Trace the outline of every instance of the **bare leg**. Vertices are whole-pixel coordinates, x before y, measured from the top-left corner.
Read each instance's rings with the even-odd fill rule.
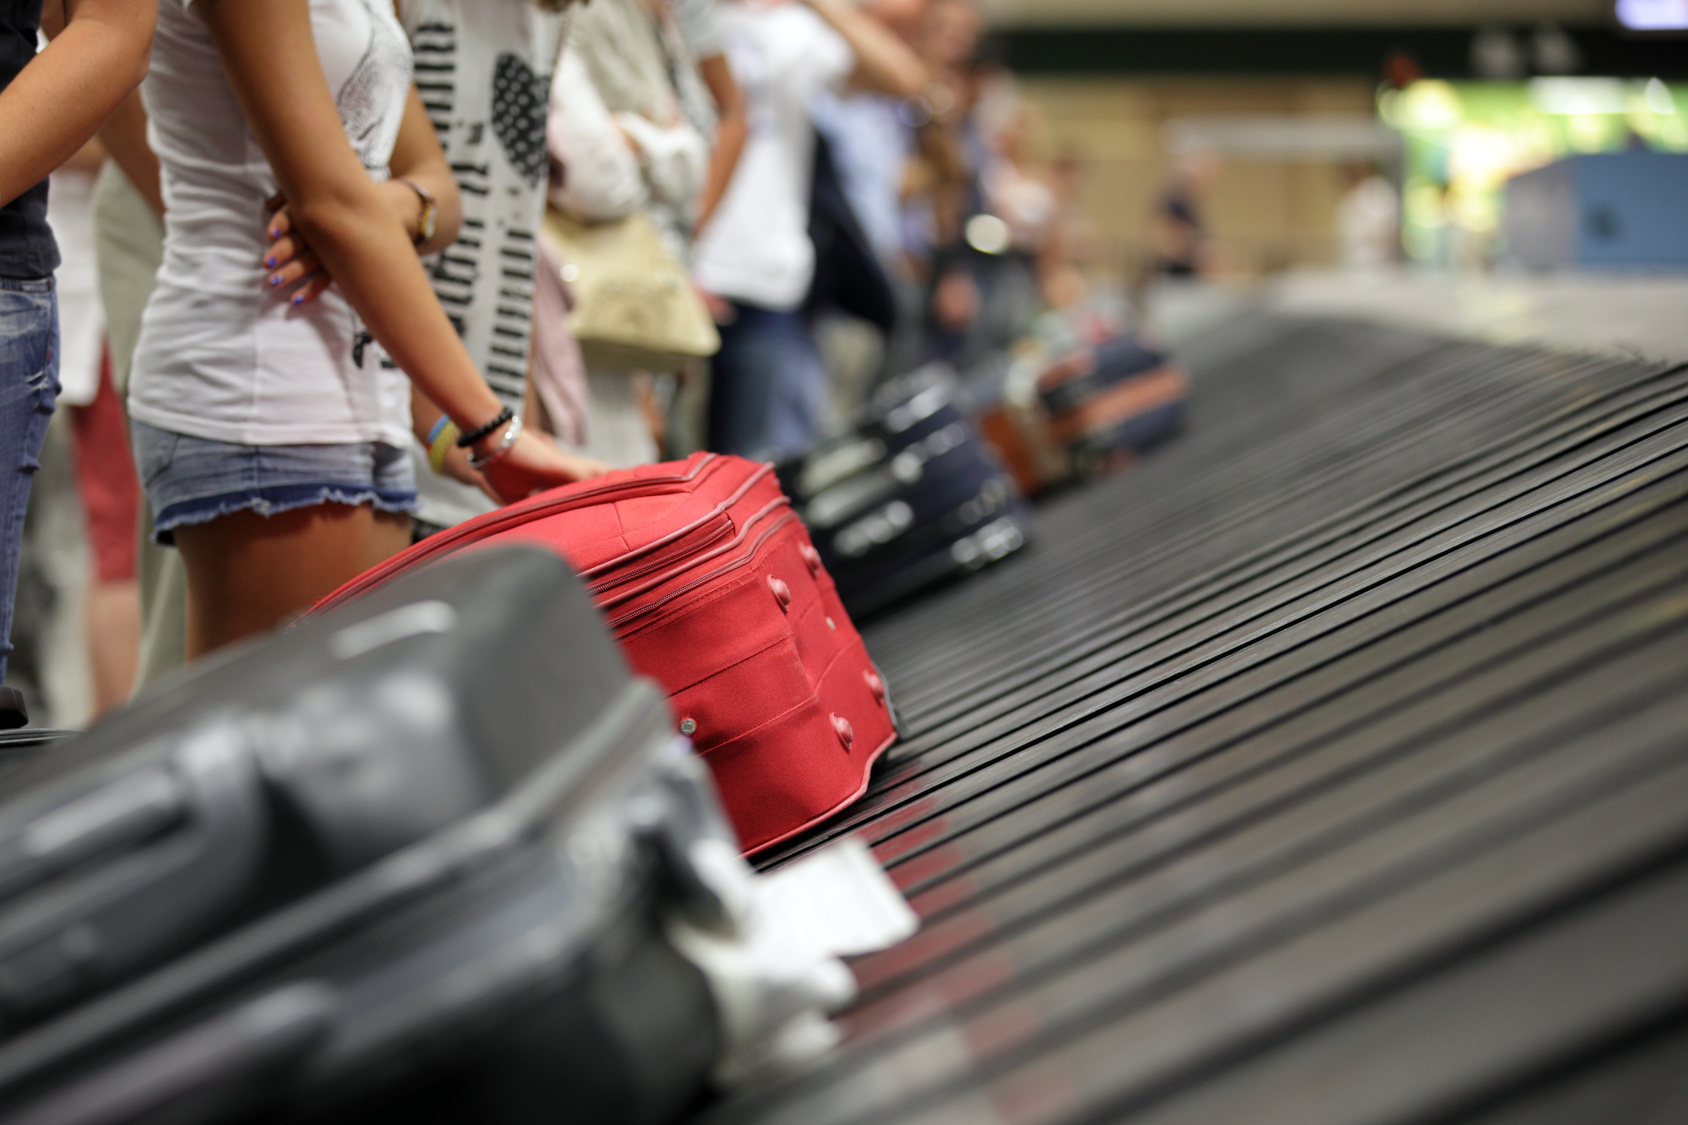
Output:
[[[133,688],[138,665],[141,627],[139,583],[133,579],[113,582],[90,581],[85,609],[85,629],[92,673],[93,713],[97,716],[125,701]]]
[[[186,570],[188,586],[187,657],[189,661],[228,644],[283,626],[347,581],[403,548],[408,542],[409,516],[375,512],[371,507],[327,503],[266,517],[247,510],[204,523],[176,528],[174,534]]]

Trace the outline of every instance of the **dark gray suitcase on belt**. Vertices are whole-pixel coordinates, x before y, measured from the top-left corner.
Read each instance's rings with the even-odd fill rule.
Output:
[[[722,910],[686,858],[697,839],[731,838],[706,777],[676,734],[661,691],[630,674],[576,577],[551,553],[517,547],[458,557],[180,676],[92,730],[0,779],[0,995],[8,1019],[0,1046],[0,1120],[44,1122],[445,1119],[472,1106],[474,1121],[658,1120],[697,1094],[715,1054],[716,1019],[704,978],[662,938],[662,920],[677,910],[707,921]]]
[[[783,489],[792,497],[848,610],[865,615],[951,576],[976,570],[1020,549],[1029,540],[1029,523],[1015,486],[957,406],[955,378],[932,368],[887,383],[845,433],[824,441],[778,467]]]

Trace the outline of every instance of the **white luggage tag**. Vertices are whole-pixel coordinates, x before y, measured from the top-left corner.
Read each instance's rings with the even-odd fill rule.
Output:
[[[706,974],[721,1013],[724,1046],[713,1076],[720,1087],[731,1088],[803,1065],[836,1045],[840,1033],[825,1016],[847,1004],[858,991],[854,977],[840,958],[887,949],[915,933],[919,920],[861,841],[851,837],[766,875],[756,875],[724,841],[708,840],[695,844],[692,859],[700,874],[728,904],[738,923],[735,936],[711,932],[677,916],[667,928],[675,947]]]

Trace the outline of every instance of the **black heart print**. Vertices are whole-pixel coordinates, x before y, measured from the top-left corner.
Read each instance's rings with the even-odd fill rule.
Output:
[[[498,56],[494,74],[492,123],[496,135],[511,166],[523,175],[530,185],[537,186],[545,176],[549,167],[546,139],[546,118],[549,95],[549,81],[536,75],[523,58],[507,53]]]

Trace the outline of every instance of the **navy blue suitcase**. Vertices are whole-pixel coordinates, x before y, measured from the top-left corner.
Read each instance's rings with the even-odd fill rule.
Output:
[[[1167,365],[1170,361],[1166,353],[1149,345],[1136,335],[1122,335],[1088,348],[1075,349],[1045,369],[1038,379],[1039,397],[1050,416],[1059,416],[1077,409],[1109,388]]]
[[[953,575],[979,569],[1020,549],[1029,541],[1025,512],[1013,483],[956,405],[953,380],[936,370],[924,370],[886,385],[845,434],[825,441],[778,467],[783,488],[793,499],[851,614],[869,613]]]
[[[1048,436],[1069,452],[1076,475],[1085,476],[1098,472],[1119,456],[1137,453],[1177,432],[1187,418],[1190,383],[1186,374],[1164,353],[1130,336],[1121,336],[1093,347],[1074,350],[1045,370],[1038,378],[1038,395],[1048,415]]]
[[[508,547],[452,558],[285,632],[193,667],[78,737],[31,749],[0,784],[0,1120],[41,1125],[313,1121],[654,1122],[669,1118],[703,1089],[722,1035],[708,980],[664,935],[677,915],[716,925],[727,909],[692,862],[700,840],[737,855],[705,770],[678,735],[661,689],[630,674],[577,577],[549,551]]]

